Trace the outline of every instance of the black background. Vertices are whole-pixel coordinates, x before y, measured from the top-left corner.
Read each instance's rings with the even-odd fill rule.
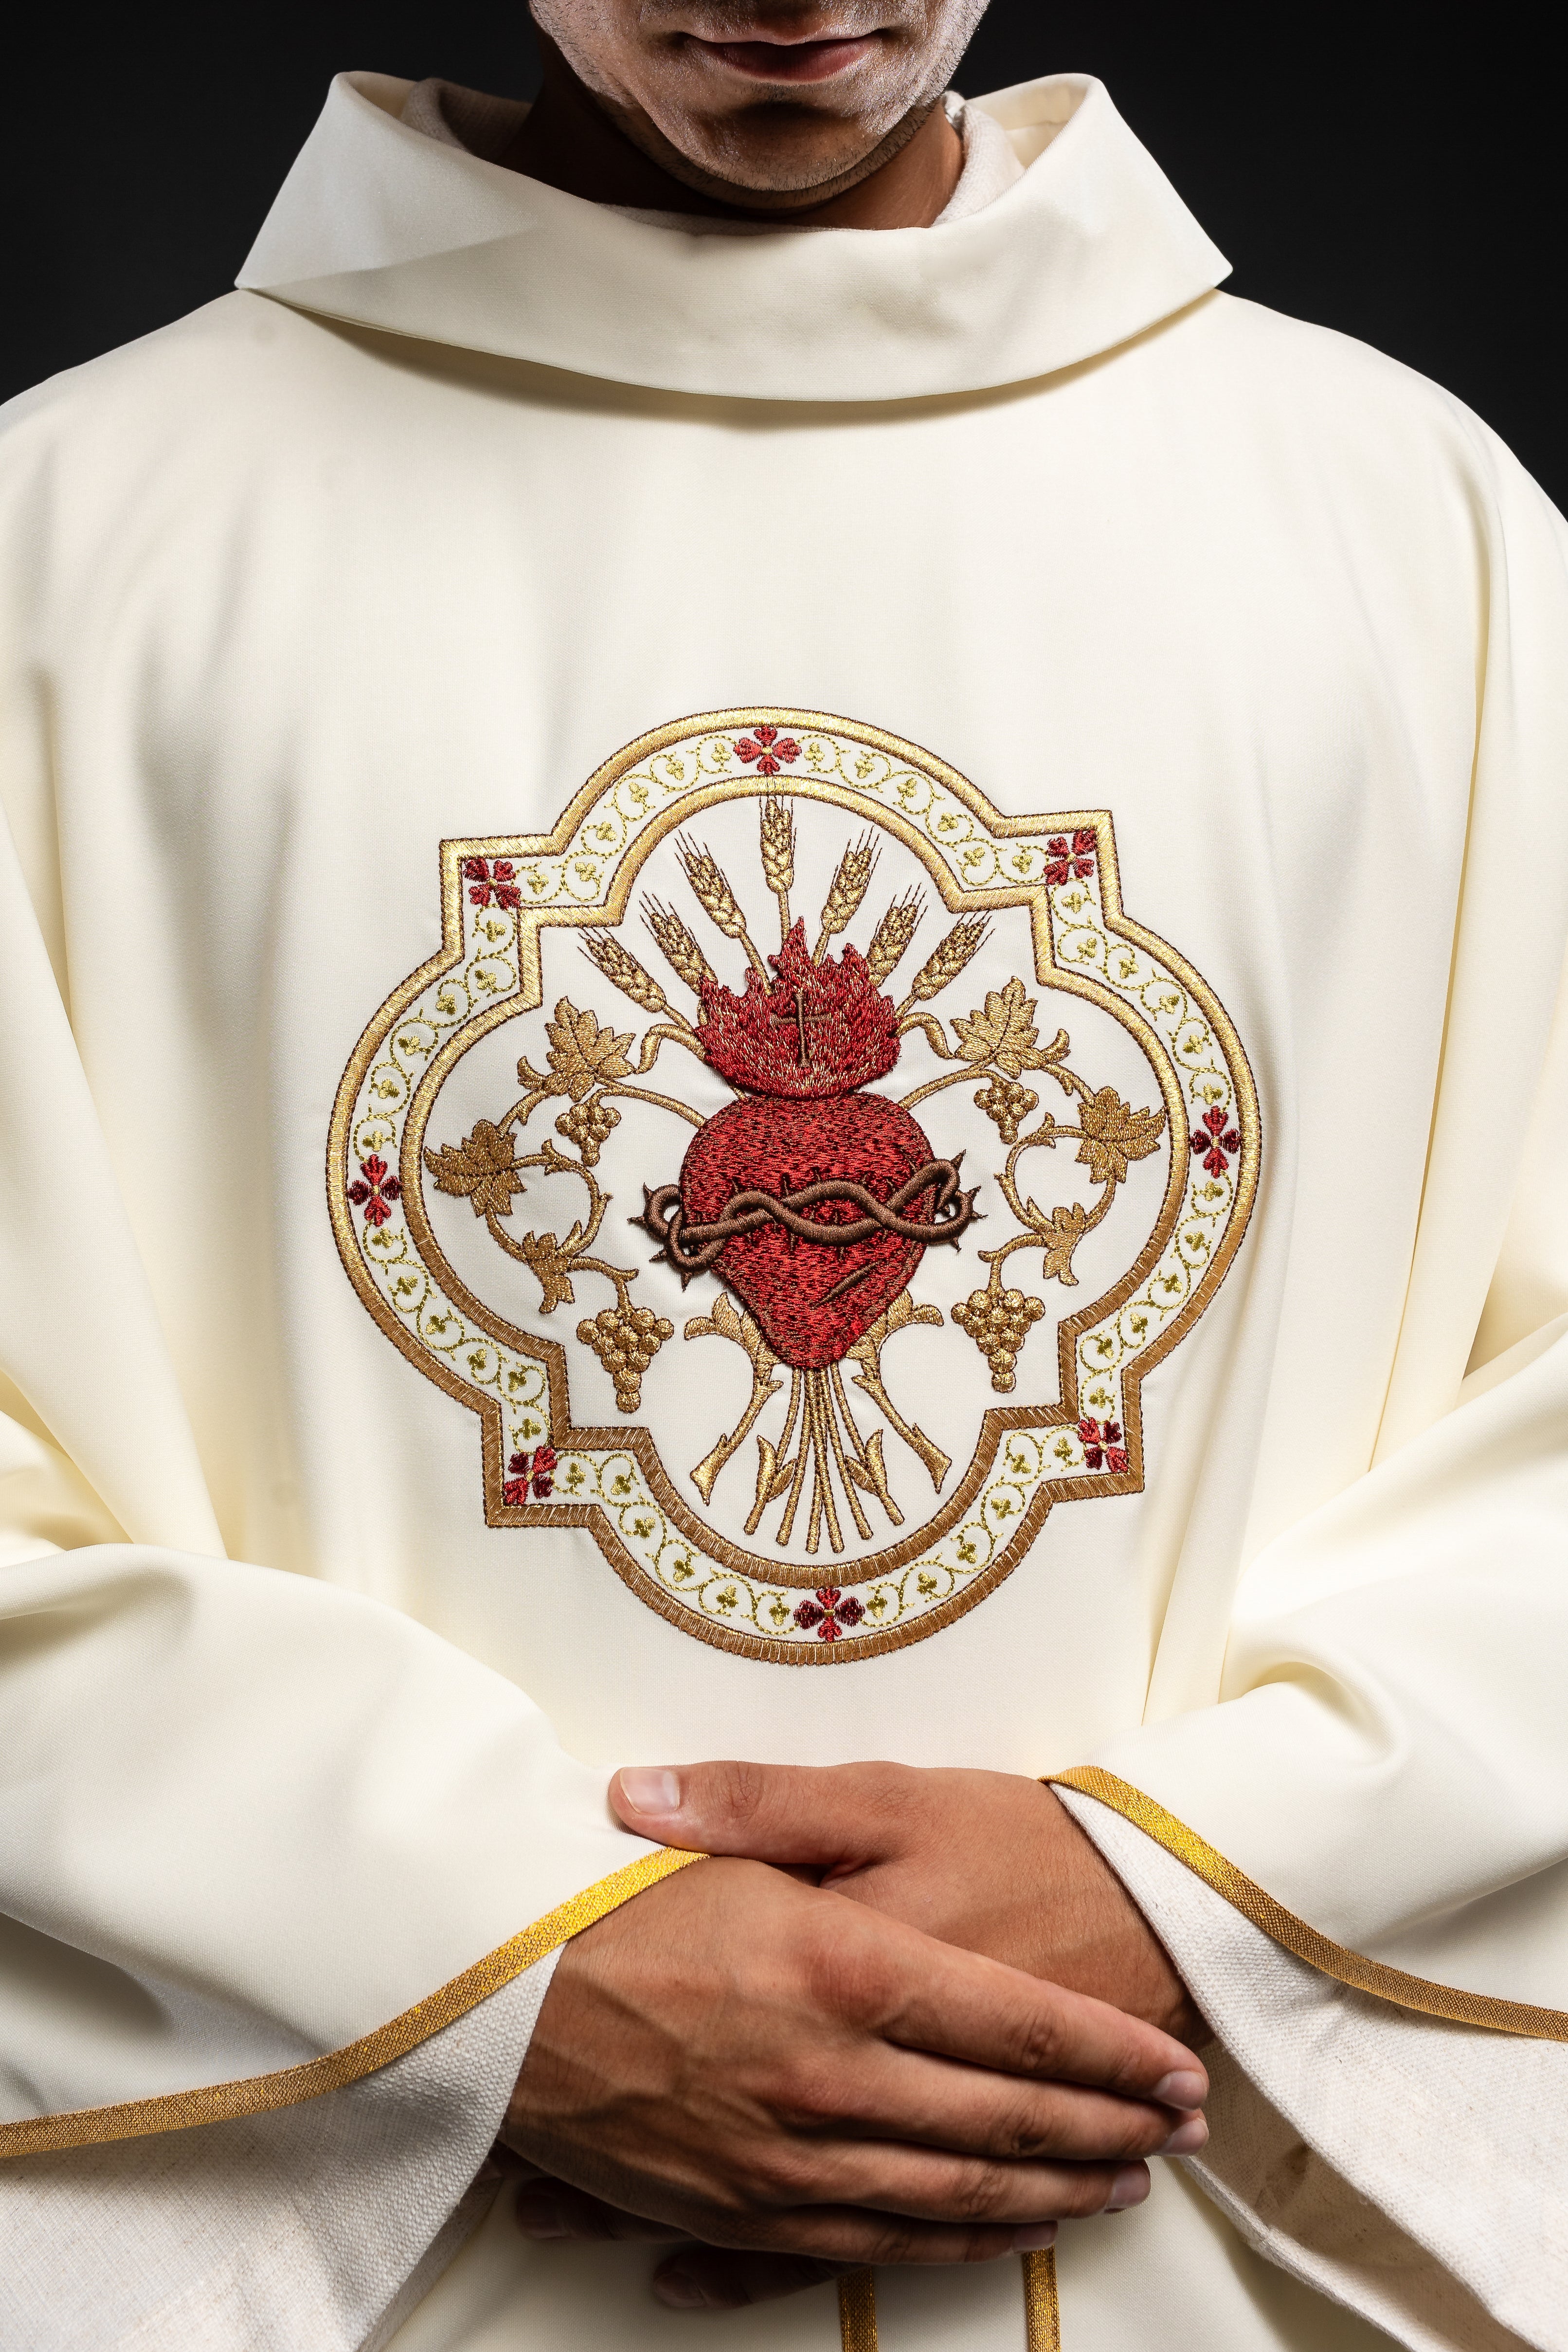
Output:
[[[1563,431],[1563,132],[1558,52],[1545,49],[1536,13],[1501,6],[1454,19],[1438,11],[1151,6],[995,0],[958,80],[972,94],[1062,68],[1096,72],[1235,267],[1230,290],[1366,339],[1456,391],[1500,431],[1562,504],[1568,504],[1568,439]],[[89,22],[66,8],[35,19],[26,68],[13,56],[0,171],[5,185],[0,315],[6,322],[0,397],[177,316],[227,287],[337,68],[364,68],[529,95],[536,71],[521,0],[440,6],[317,0],[253,12],[121,12]]]

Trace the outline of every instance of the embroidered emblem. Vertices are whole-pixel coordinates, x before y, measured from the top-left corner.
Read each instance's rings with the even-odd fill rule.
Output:
[[[492,1527],[585,1526],[633,1592],[700,1638],[776,1661],[837,1664],[922,1637],[972,1606],[1019,1561],[1052,1506],[1142,1487],[1141,1381],[1209,1303],[1242,1235],[1257,1181],[1260,1121],[1246,1058],[1221,1006],[1186,962],[1123,914],[1108,813],[1006,818],[942,761],[875,730],[809,713],[739,711],[676,723],[628,747],[591,779],[550,835],[443,844],[444,945],[371,1021],[340,1087],[329,1154],[331,1205],[343,1263],[371,1313],[415,1364],[481,1418],[485,1516]]]

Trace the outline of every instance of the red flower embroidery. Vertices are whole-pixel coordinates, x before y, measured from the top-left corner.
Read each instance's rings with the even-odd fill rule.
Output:
[[[1202,1154],[1202,1165],[1210,1175],[1220,1176],[1228,1172],[1228,1158],[1240,1150],[1243,1139],[1234,1127],[1227,1128],[1226,1113],[1214,1107],[1205,1116],[1201,1128],[1192,1136],[1190,1147],[1195,1156]]]
[[[1128,1467],[1128,1455],[1123,1442],[1123,1429],[1119,1423],[1112,1421],[1100,1422],[1092,1417],[1084,1417],[1078,1425],[1079,1433],[1084,1444],[1085,1461],[1089,1468],[1098,1470],[1103,1467],[1113,1474],[1124,1473]]]
[[[469,898],[476,906],[487,907],[494,900],[502,909],[514,910],[521,906],[521,892],[515,880],[515,867],[511,860],[497,859],[491,866],[483,856],[474,856],[464,861],[464,877],[470,883]]]
[[[852,1629],[865,1615],[863,1605],[852,1594],[844,1597],[839,1588],[821,1588],[813,1598],[803,1601],[794,1612],[795,1622],[808,1632],[815,1627],[819,1640],[835,1641],[846,1631]]]
[[[548,1444],[538,1448],[531,1456],[528,1452],[513,1453],[507,1464],[512,1475],[503,1485],[503,1500],[508,1507],[520,1507],[528,1502],[530,1481],[535,1500],[549,1500],[553,1491],[553,1476],[558,1462],[556,1451]]]
[[[1066,835],[1050,837],[1048,844],[1049,856],[1045,874],[1046,884],[1052,886],[1064,884],[1072,878],[1086,879],[1093,874],[1097,835],[1092,828],[1080,828],[1075,831],[1070,842]]]
[[[402,1188],[399,1179],[391,1173],[386,1163],[378,1156],[373,1155],[361,1163],[362,1181],[358,1180],[348,1187],[347,1197],[351,1203],[362,1208],[367,1224],[378,1228],[388,1222],[392,1213],[391,1204],[400,1200]]]
[[[759,775],[771,777],[780,773],[780,763],[793,763],[800,756],[800,746],[792,737],[779,738],[777,728],[765,725],[756,728],[754,734],[737,739],[733,747],[737,756],[746,763],[757,762]]]

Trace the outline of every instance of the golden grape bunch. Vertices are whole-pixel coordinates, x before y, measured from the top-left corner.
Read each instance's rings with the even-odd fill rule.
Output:
[[[1040,1097],[1035,1091],[1003,1075],[993,1076],[976,1094],[974,1099],[977,1108],[997,1125],[1004,1143],[1010,1146],[1016,1143],[1023,1122],[1039,1104]]]
[[[621,1114],[611,1103],[595,1097],[573,1106],[555,1121],[556,1132],[577,1146],[584,1165],[591,1168],[598,1164],[601,1147],[620,1121]]]
[[[595,1353],[614,1383],[617,1408],[627,1414],[641,1408],[641,1379],[664,1342],[674,1336],[674,1323],[645,1307],[619,1304],[601,1310],[595,1318],[583,1319],[577,1328],[577,1339]]]
[[[952,1319],[972,1338],[988,1364],[993,1390],[1005,1393],[1015,1388],[1017,1358],[1032,1326],[1046,1313],[1043,1300],[1015,1289],[979,1288],[951,1309]]]

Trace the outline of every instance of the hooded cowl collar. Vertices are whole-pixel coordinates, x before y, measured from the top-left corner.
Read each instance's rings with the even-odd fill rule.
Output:
[[[369,327],[619,382],[695,394],[810,402],[880,402],[966,393],[1040,377],[1115,347],[1214,288],[1229,268],[1095,79],[1069,74],[1037,80],[974,102],[1003,125],[1027,169],[1019,182],[979,214],[945,226],[889,231],[823,230],[718,238],[629,218],[423,136],[399,119],[411,83],[368,73],[336,78],[322,114],[281,189],[236,282],[301,310]]]

